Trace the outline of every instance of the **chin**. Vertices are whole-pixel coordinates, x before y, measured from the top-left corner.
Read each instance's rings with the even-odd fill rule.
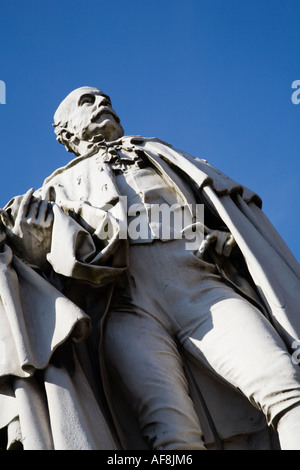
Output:
[[[107,126],[107,128],[102,130],[101,134],[102,134],[106,141],[111,141],[116,140],[123,136],[124,135],[124,131],[122,127],[121,126],[117,126],[113,125],[115,126]]]
[[[98,135],[101,135],[107,141],[111,141],[116,140],[124,135],[124,131],[121,125],[115,122],[110,119],[106,119],[100,123],[94,123],[90,125],[88,129],[89,133],[89,137],[94,137]]]

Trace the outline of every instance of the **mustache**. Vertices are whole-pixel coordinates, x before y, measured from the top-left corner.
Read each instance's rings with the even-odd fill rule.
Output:
[[[104,114],[110,114],[114,117],[118,124],[120,124],[120,119],[113,109],[109,107],[105,106],[102,106],[91,118],[91,123],[95,122],[98,119]]]

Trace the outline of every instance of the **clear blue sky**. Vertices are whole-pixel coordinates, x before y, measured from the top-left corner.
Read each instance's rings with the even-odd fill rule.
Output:
[[[56,107],[69,92],[82,85],[96,86],[109,94],[127,135],[135,134],[158,137],[191,154],[204,158],[233,178],[259,193],[266,213],[295,255],[300,260],[299,234],[300,106],[292,103],[292,82],[300,79],[300,0],[116,0],[112,1],[72,0],[13,0],[2,2],[0,12],[0,79],[6,83],[6,105],[0,105],[0,149],[1,163],[0,208],[14,196],[22,194],[31,187],[38,188],[52,171],[68,162],[70,155],[56,142],[51,123]]]

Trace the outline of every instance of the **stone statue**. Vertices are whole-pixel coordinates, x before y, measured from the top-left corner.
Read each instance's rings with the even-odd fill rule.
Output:
[[[82,87],[70,93],[59,106],[54,117],[54,126],[58,141],[77,157],[45,179],[43,186],[13,199],[1,211],[0,294],[0,371],[1,375],[0,414],[1,442],[7,449],[167,449],[171,450],[256,449],[300,449],[300,369],[293,355],[293,346],[300,336],[300,266],[262,211],[260,197],[214,168],[205,161],[191,156],[155,138],[126,137],[108,96],[96,88]]]

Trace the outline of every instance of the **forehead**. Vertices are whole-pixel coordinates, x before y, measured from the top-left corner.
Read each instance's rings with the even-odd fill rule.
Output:
[[[84,95],[89,94],[96,95],[107,96],[104,92],[96,88],[90,87],[82,87],[80,88],[75,90],[68,95],[64,101],[67,101],[71,103],[77,103],[79,98]]]
[[[89,87],[85,86],[74,90],[62,101],[57,110],[54,116],[54,121],[59,122],[73,111],[75,110],[78,105],[80,98],[84,95],[88,94],[104,96],[104,97],[109,98],[104,92],[98,89],[93,87]]]

